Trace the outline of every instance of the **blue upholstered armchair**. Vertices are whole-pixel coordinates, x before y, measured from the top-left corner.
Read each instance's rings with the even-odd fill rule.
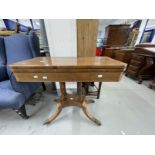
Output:
[[[16,34],[8,37],[2,38],[0,38],[0,109],[2,109],[7,108],[15,110],[18,114],[24,118],[28,118],[27,114],[26,113],[25,104],[28,99],[32,96],[41,85],[41,83],[27,83],[17,82],[12,72],[9,67],[10,64],[20,61],[33,58],[34,57],[36,57],[40,55],[39,46],[39,41],[37,36],[33,32],[28,35]],[[45,89],[45,87],[43,84],[43,88]]]

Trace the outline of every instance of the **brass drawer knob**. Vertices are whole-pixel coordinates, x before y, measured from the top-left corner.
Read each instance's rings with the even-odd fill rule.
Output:
[[[36,79],[39,77],[36,75],[34,75],[33,78]]]
[[[47,76],[44,76],[41,78],[46,79],[47,79]]]
[[[98,75],[98,78],[102,78],[102,75]]]

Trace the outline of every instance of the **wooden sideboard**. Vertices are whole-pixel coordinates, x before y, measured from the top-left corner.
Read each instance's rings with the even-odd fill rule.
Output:
[[[136,46],[135,51],[134,51],[129,65],[128,66],[126,73],[127,77],[128,75],[137,79],[139,84],[142,83],[143,79],[151,79],[155,77],[155,65],[154,58],[153,58],[155,55],[155,48],[152,43],[152,45],[149,45],[146,49],[145,45],[139,46],[141,45]]]
[[[122,47],[113,47],[109,48],[106,48],[105,51],[105,56],[111,57],[111,58],[127,63],[128,65],[131,59],[133,51],[134,53],[134,48]]]

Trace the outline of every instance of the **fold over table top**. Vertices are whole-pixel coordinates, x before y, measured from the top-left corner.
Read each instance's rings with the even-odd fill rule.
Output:
[[[121,69],[125,68],[126,64],[122,62],[112,59],[108,57],[83,57],[79,58],[73,57],[61,57],[57,58],[45,57],[39,57],[35,58],[19,62],[12,64],[9,66],[13,69],[32,69],[30,68],[37,69],[44,69],[42,68],[49,69],[51,68],[56,69],[64,69],[62,68],[68,69],[66,68],[75,69],[93,69],[98,68],[102,69],[106,68],[113,69]]]

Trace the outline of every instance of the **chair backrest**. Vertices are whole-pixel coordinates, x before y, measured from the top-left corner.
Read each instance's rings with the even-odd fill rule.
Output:
[[[36,51],[34,46],[33,43],[30,43],[33,41],[34,37],[32,36],[20,34],[17,34],[7,37],[4,38],[5,50],[6,51],[7,63],[8,67],[7,68],[7,72],[13,88],[16,91],[24,94],[27,99],[31,94],[33,94],[34,93],[36,89],[40,86],[40,83],[27,83],[17,82],[12,72],[9,67],[10,64],[20,61],[30,59],[38,55],[39,51]]]
[[[4,42],[4,38],[0,38],[0,81],[3,81],[8,79],[6,68],[6,60],[5,49]]]
[[[20,34],[17,34],[7,37],[4,38],[5,47],[7,59],[7,63],[8,65],[16,62],[24,60],[33,58],[32,51],[31,53],[31,48],[29,43],[28,36],[26,35]]]
[[[31,31],[29,35],[17,34],[7,37],[4,38],[5,47],[7,58],[7,64],[9,64],[24,60],[29,59],[40,56],[39,39],[35,33]]]

